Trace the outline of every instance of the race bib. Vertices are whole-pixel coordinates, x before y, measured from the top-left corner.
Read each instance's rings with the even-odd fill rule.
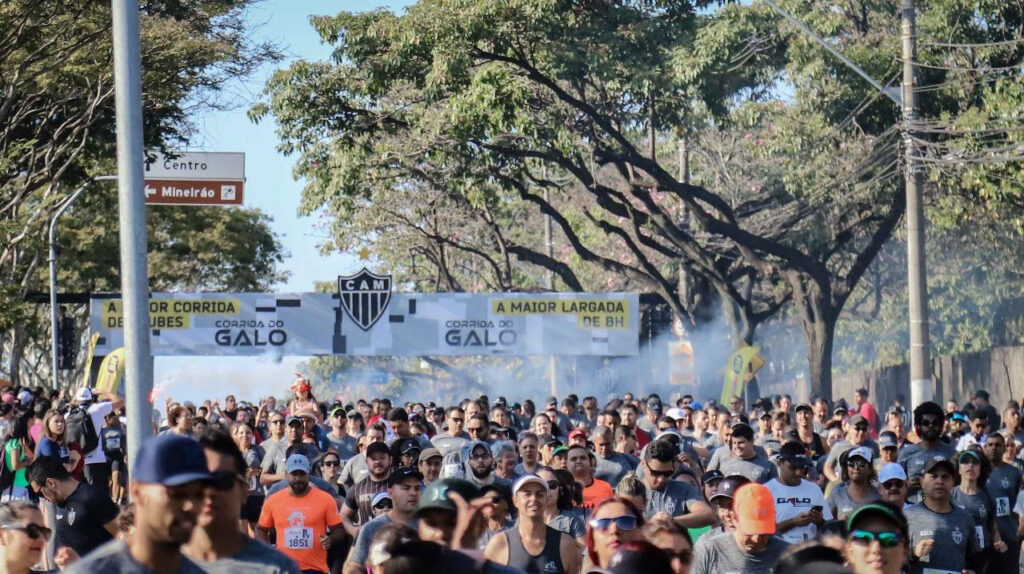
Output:
[[[285,547],[289,549],[302,550],[313,549],[313,529],[302,527],[291,527],[285,529]]]
[[[996,515],[998,517],[1004,517],[1010,515],[1011,512],[1009,498],[1007,497],[995,497]]]
[[[980,525],[975,525],[975,533],[979,549],[985,547],[985,542],[984,527]]]
[[[106,440],[106,446],[107,450],[118,450],[121,448],[121,444],[120,437],[111,437]]]

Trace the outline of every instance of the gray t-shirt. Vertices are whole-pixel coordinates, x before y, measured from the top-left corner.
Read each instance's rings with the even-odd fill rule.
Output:
[[[862,445],[855,445],[847,440],[843,439],[836,443],[830,450],[825,463],[825,467],[831,467],[837,476],[842,476],[840,465],[840,459],[841,455],[859,446],[863,446],[872,450],[873,460],[879,458],[880,452],[877,443],[870,439],[866,439]]]
[[[614,452],[607,458],[597,458],[597,465],[595,475],[597,479],[607,482],[614,488],[628,472],[635,470],[640,460],[635,457],[622,453]]]
[[[771,574],[778,559],[789,545],[779,537],[773,536],[764,550],[756,554],[750,554],[741,549],[735,540],[733,533],[727,532],[712,537],[704,544],[697,546],[695,550],[691,574]]]
[[[263,543],[247,537],[246,543],[239,553],[231,557],[212,561],[194,560],[200,567],[210,574],[237,574],[241,572],[248,574],[299,574],[298,566],[291,558]]]
[[[961,573],[967,566],[967,557],[977,551],[977,542],[974,533],[974,523],[972,518],[966,511],[954,506],[950,513],[937,513],[925,507],[923,503],[913,505],[903,510],[909,524],[910,546],[912,550],[921,540],[934,539],[934,544],[930,553],[922,557],[911,557],[909,574],[923,574],[927,570],[932,573],[947,572]]]
[[[330,447],[335,450],[342,461],[347,461],[358,453],[357,439],[350,435],[338,439],[328,432],[327,437]]]
[[[360,528],[358,535],[353,545],[346,561],[355,563],[361,566],[365,565],[374,537],[378,531],[394,522],[387,513],[372,519]],[[415,523],[409,523],[411,527],[416,528]]]
[[[348,488],[364,479],[369,475],[369,471],[364,454],[360,453],[355,455],[345,463],[339,476],[338,482]]]
[[[559,514],[552,519],[547,525],[561,532],[568,534],[575,539],[581,538],[585,535],[586,527],[583,520],[577,516],[563,514]]]
[[[937,456],[941,456],[951,460],[955,459],[956,455],[955,446],[939,442],[935,449],[927,449],[921,444],[909,444],[900,449],[897,459],[897,462],[903,466],[909,479],[920,478],[923,474],[924,467],[928,460]],[[909,489],[908,494],[908,502],[920,502],[920,489]]]
[[[952,501],[955,506],[966,511],[971,515],[974,522],[973,534],[977,540],[978,548],[990,548],[994,541],[989,530],[990,522],[995,512],[995,506],[990,496],[984,489],[979,489],[975,494],[966,494],[957,487],[952,494]]]
[[[726,476],[739,475],[743,476],[756,483],[765,484],[769,481],[778,476],[776,466],[768,459],[762,455],[756,454],[752,459],[742,459],[731,456],[725,456],[720,459],[717,468]]]
[[[434,448],[438,449],[442,456],[445,456],[451,452],[460,452],[463,447],[469,444],[469,439],[468,434],[464,433],[454,436],[447,433],[440,433],[434,437],[432,441]]]
[[[858,501],[853,499],[849,493],[849,483],[843,483],[835,486],[831,491],[826,500],[826,504],[836,519],[845,520],[846,517],[856,509],[870,502],[881,500],[880,494],[875,487],[871,487],[870,493],[866,500]]]
[[[702,500],[701,493],[687,482],[673,480],[668,482],[663,490],[659,491],[647,488],[647,497],[648,501],[645,516],[649,518],[661,512],[665,512],[672,518],[688,514],[695,503]]]
[[[1018,518],[1012,510],[1021,487],[1021,472],[1013,465],[1004,464],[998,468],[993,468],[988,478],[985,487],[994,504],[997,527],[999,531],[1001,539],[1012,547],[1014,542],[1019,539],[1017,532],[1018,524]]]
[[[106,573],[129,574],[155,574],[155,572],[135,560],[131,555],[125,543],[120,541],[111,541],[95,549],[82,559],[74,563],[64,572],[68,574],[85,574]],[[204,570],[189,558],[182,556],[182,562],[176,574],[204,574]]]

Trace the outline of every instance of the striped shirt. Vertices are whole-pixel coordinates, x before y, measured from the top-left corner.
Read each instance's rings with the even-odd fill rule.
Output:
[[[368,476],[355,484],[348,492],[345,500],[345,504],[348,508],[358,511],[358,524],[365,524],[374,517],[371,506],[372,499],[376,494],[387,490],[387,483],[386,479],[379,482],[372,481],[370,476]]]

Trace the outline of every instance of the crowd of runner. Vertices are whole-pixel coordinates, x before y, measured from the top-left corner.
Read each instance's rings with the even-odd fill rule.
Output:
[[[789,396],[767,397],[749,405],[736,396],[727,405],[681,397],[639,396],[549,398],[541,404],[482,396],[453,404],[393,403],[388,399],[321,402],[301,376],[292,385],[287,403],[270,397],[247,403],[230,396],[197,404],[166,401],[156,426],[157,436],[142,443],[129,469],[122,400],[83,388],[66,398],[60,392],[10,388],[0,390],[0,426],[5,456],[0,475],[0,536],[5,572],[197,572],[393,574],[429,572],[578,574],[582,572],[708,574],[747,573],[819,573],[1006,574],[1019,571],[1023,512],[1020,405],[1012,401],[999,411],[981,389],[966,404],[925,402],[910,411],[898,400],[878,412],[864,389],[846,401],[794,404]],[[55,518],[42,511],[52,504]]]

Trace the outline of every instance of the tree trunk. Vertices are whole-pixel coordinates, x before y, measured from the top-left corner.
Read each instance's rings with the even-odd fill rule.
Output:
[[[14,332],[11,341],[11,345],[9,371],[12,385],[17,386],[22,383],[20,382],[21,363],[25,347],[27,343],[27,338],[24,326],[19,322],[14,325]]]
[[[805,334],[810,334],[807,339],[810,386],[810,394],[832,400],[832,379],[833,351],[836,321],[820,317],[818,321],[810,325],[804,325]]]

